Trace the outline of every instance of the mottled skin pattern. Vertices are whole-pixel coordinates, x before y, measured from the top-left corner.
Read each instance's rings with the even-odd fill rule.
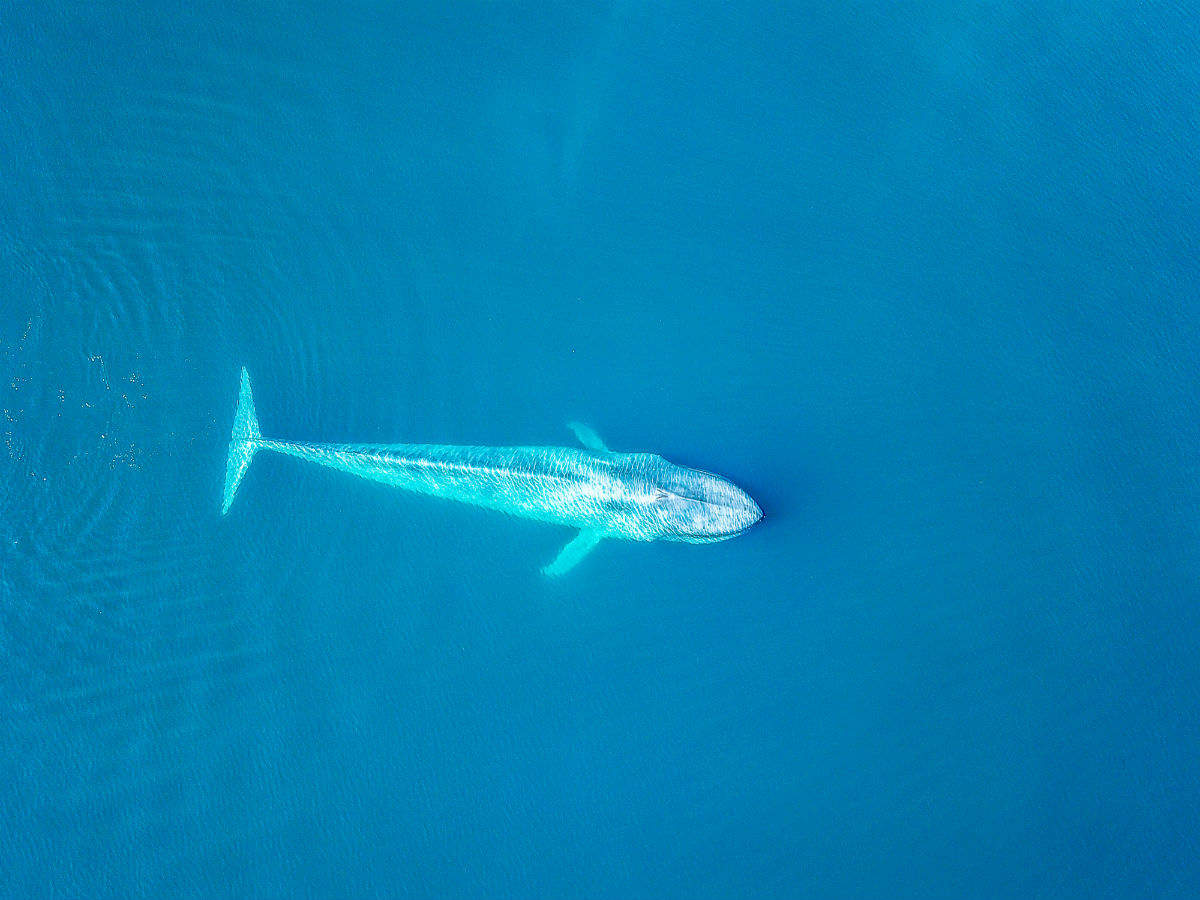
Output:
[[[559,447],[497,447],[420,444],[374,445],[348,444],[304,444],[263,438],[256,417],[248,374],[244,368],[227,462],[222,514],[228,512],[247,468],[258,450],[269,450],[396,487],[493,509],[517,516],[574,527],[580,532],[543,571],[558,576],[576,566],[602,538],[648,541],[661,539],[697,543],[724,540],[740,533],[761,519],[762,512],[746,493],[719,476],[673,464],[652,453],[612,453],[592,430],[575,422],[571,427],[588,450]]]
[[[661,539],[699,543],[724,539],[740,533],[760,518],[762,512],[744,492],[718,476],[678,466],[650,453],[600,453],[563,447],[489,447],[438,445],[308,445],[261,439],[256,449],[270,450],[400,488],[460,501],[536,520],[601,531],[608,537],[647,541]]]

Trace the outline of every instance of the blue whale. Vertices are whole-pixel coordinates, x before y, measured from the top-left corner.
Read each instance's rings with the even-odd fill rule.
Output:
[[[227,513],[255,452],[269,450],[392,486],[467,503],[526,518],[568,526],[580,531],[542,571],[554,577],[573,569],[602,539],[704,543],[728,539],[743,532],[763,517],[759,506],[743,491],[720,476],[670,463],[657,454],[611,452],[594,431],[576,422],[569,425],[584,448],[462,446],[430,444],[307,444],[263,438],[258,427],[248,372],[244,367],[227,461],[222,513]]]

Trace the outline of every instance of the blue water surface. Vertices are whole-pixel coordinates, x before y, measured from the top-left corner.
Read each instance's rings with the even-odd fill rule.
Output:
[[[267,3],[8,3],[0,16],[0,896],[27,898],[517,897],[521,898],[1186,897],[1200,896],[1200,401],[1200,11],[1192,4]],[[402,493],[275,455],[257,458],[227,519],[218,513],[240,366],[251,371],[265,434],[310,441],[572,444],[566,421],[585,420],[616,450],[647,450],[728,476],[759,500],[767,519],[746,536],[713,546],[605,543],[559,582],[538,573],[572,535],[561,529]]]

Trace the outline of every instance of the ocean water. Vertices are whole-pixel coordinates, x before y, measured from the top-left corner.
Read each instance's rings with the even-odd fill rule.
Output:
[[[187,5],[16,2],[0,10],[0,889],[2,897],[612,897],[1192,897],[1200,895],[1200,381],[1200,10],[1193,4],[202,3]],[[228,518],[218,512],[240,366],[251,371],[264,432],[297,440],[572,445],[567,420],[586,420],[615,449],[646,450],[727,475],[757,498],[767,518],[738,540],[705,546],[606,543],[558,582],[539,575],[569,532],[399,492],[275,455],[255,459]]]

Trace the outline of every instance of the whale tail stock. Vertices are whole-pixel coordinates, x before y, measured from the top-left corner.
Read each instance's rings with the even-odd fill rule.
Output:
[[[245,366],[241,370],[240,388],[228,453],[221,514],[225,515],[230,508],[242,479],[261,443],[261,435],[254,407],[249,376]]]

